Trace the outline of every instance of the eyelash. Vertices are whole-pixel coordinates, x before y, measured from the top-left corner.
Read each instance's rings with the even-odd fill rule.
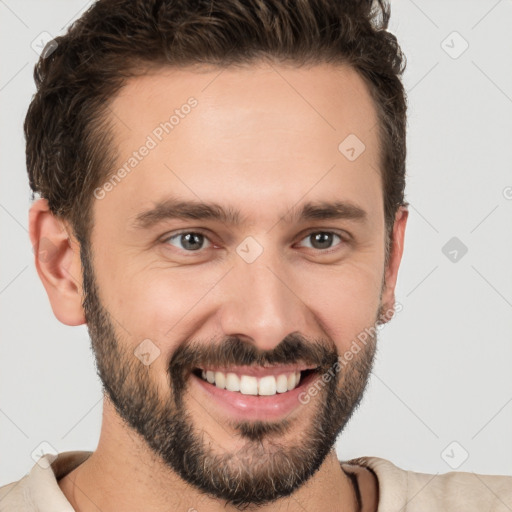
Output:
[[[311,230],[299,241],[302,241],[310,237],[314,234],[329,234],[337,236],[340,240],[340,243],[332,247],[325,249],[308,248],[321,253],[326,254],[336,251],[338,246],[343,245],[348,243],[348,236],[343,236],[338,232],[326,230]],[[185,234],[197,234],[202,236],[211,243],[212,243],[207,234],[200,230],[184,230],[165,237],[161,242],[166,245],[173,245],[168,242],[173,239],[179,239],[179,237]],[[175,248],[191,255],[199,254],[204,251],[204,249],[192,250],[188,250]]]

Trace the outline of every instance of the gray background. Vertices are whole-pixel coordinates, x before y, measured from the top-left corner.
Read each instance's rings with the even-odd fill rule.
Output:
[[[452,470],[512,474],[512,228],[512,1],[392,0],[391,32],[396,34],[409,61],[404,80],[409,96],[408,169],[407,198],[411,204],[404,257],[398,279],[397,300],[404,308],[381,332],[378,356],[369,387],[358,411],[337,443],[339,458],[346,459],[363,455],[385,457],[404,469],[440,474]],[[27,228],[30,197],[25,165],[22,124],[34,87],[32,73],[37,55],[30,45],[42,31],[56,36],[90,4],[80,0],[28,1],[0,0],[0,164],[1,168],[0,211],[1,234],[0,263],[0,485],[22,477],[34,464],[31,455],[45,441],[59,451],[96,449],[101,419],[101,388],[94,367],[86,326],[68,327],[57,322],[35,270]],[[455,236],[455,245],[442,249]],[[462,257],[461,243],[469,249]]]

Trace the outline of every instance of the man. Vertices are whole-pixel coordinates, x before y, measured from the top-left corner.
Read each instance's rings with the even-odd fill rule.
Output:
[[[292,511],[507,510],[512,504],[512,478],[456,473],[435,476],[406,471],[374,456],[339,462],[333,445],[361,400],[373,364],[378,325],[390,320],[395,308],[394,290],[402,254],[408,212],[405,200],[405,94],[399,78],[404,59],[394,37],[386,31],[389,15],[388,4],[337,0],[171,1],[99,0],[42,56],[36,69],[37,92],[28,111],[25,126],[29,178],[32,189],[41,196],[30,209],[30,236],[37,255],[35,263],[57,319],[68,325],[87,324],[104,392],[102,432],[96,451],[45,455],[24,478],[0,489],[0,511],[214,511],[227,510]]]

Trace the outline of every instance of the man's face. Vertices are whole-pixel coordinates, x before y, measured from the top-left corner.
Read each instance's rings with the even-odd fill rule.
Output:
[[[125,171],[96,193],[90,254],[84,253],[84,287],[87,293],[86,316],[100,376],[119,415],[139,434],[163,463],[200,489],[236,504],[267,502],[291,493],[317,470],[361,399],[373,361],[376,337],[370,335],[349,361],[343,358],[360,334],[372,328],[392,297],[384,287],[385,227],[378,152],[377,117],[368,92],[361,78],[351,69],[324,65],[303,69],[263,66],[209,71],[168,70],[131,80],[112,104],[119,150],[119,168],[126,164]],[[146,211],[176,203],[215,204],[215,208],[199,208],[183,218]],[[215,384],[203,379],[203,371],[216,375]],[[214,214],[221,210],[234,214],[220,219]],[[302,371],[298,386],[294,388],[294,373]],[[331,215],[333,203],[338,203],[340,215]],[[366,147],[354,145],[353,133]],[[351,144],[337,148],[350,135]]]

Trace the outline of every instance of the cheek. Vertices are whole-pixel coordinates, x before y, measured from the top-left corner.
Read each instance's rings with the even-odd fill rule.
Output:
[[[142,340],[151,339],[159,348],[164,362],[168,362],[179,343],[193,335],[195,329],[203,322],[204,306],[208,301],[208,293],[221,278],[223,272],[214,271],[202,272],[196,268],[171,269],[161,265],[153,265],[120,275],[113,279],[110,275],[106,285],[101,285],[106,291],[108,309],[130,334],[130,345],[136,347]],[[124,339],[128,336],[123,332]]]
[[[307,302],[329,337],[333,340],[337,347],[339,352],[345,351],[357,337],[361,333],[375,324],[380,304],[380,295],[382,275],[378,274],[375,266],[353,265],[345,266],[337,272],[329,272],[329,276],[317,274],[309,276],[303,275],[306,290],[307,284],[311,280],[310,286],[314,284],[316,290],[320,290],[315,295],[311,294]]]

